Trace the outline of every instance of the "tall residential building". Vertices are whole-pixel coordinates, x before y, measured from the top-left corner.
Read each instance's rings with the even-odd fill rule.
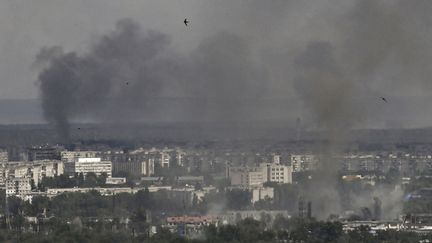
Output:
[[[268,181],[273,182],[275,182],[281,184],[287,184],[287,183],[291,184],[292,182],[292,173],[293,171],[291,166],[284,165],[272,163],[270,164],[263,164],[260,166],[265,166],[267,169],[267,175]]]
[[[73,162],[71,162],[65,163],[65,173],[70,176],[74,176],[77,172],[78,174],[83,173],[84,176],[91,172],[94,173],[99,176],[100,175],[104,173],[109,177],[113,176],[112,175],[112,162],[110,161],[102,161],[101,158],[78,158]]]
[[[171,156],[168,152],[164,152],[164,151],[160,153],[160,163],[161,167],[170,167],[170,164]]]
[[[184,166],[184,158],[186,154],[186,153],[180,150],[177,150],[176,153],[176,163],[180,166]]]
[[[281,184],[288,183],[292,183],[292,170],[291,166],[284,165],[273,163],[263,163],[258,166],[250,167],[245,166],[235,167],[228,167],[227,172],[227,176],[230,180],[232,186],[239,186],[246,187],[257,186],[261,185],[266,182],[275,182]]]
[[[6,166],[2,165],[1,167],[0,165],[0,186],[4,186],[6,182],[6,179],[10,177],[10,171]]]
[[[58,148],[54,147],[38,147],[34,148],[29,148],[28,151],[28,159],[29,161],[46,160],[60,160],[60,152]]]
[[[261,185],[267,181],[267,171],[265,167],[253,167],[242,166],[238,167],[229,167],[227,171],[227,176],[230,180],[232,186],[238,186],[245,187],[256,186]]]
[[[24,178],[24,177],[32,179],[36,185],[45,177],[52,177],[61,175],[64,173],[63,162],[59,161],[35,161],[32,163],[27,163],[8,167],[2,174],[7,178],[8,176],[12,176],[16,178]]]
[[[117,161],[112,163],[113,174],[116,175],[119,173],[124,172],[128,173],[132,175],[141,176],[150,176],[154,174],[154,158],[149,158],[149,159],[141,161]]]
[[[24,197],[31,192],[31,178],[28,178],[25,177],[21,178],[10,178],[6,180],[6,196],[8,197],[13,196]]]
[[[76,159],[81,158],[96,158],[100,156],[100,152],[96,151],[62,151],[61,153],[60,151],[61,160],[64,162],[74,162]]]
[[[308,171],[317,169],[318,161],[317,157],[314,155],[306,155],[302,154],[304,155],[291,155],[291,164],[294,172]]]
[[[281,156],[276,154],[273,154],[272,159],[274,164],[280,164],[281,162]]]
[[[0,163],[4,163],[8,162],[8,152],[6,151],[1,151],[0,149]]]

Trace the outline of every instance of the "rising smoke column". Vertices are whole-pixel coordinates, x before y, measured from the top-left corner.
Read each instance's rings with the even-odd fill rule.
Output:
[[[160,79],[161,69],[157,57],[164,50],[169,43],[169,38],[164,34],[153,31],[145,32],[141,30],[138,24],[131,20],[125,19],[118,22],[115,30],[111,33],[102,37],[96,44],[92,46],[89,52],[82,55],[73,52],[64,53],[60,47],[43,48],[37,56],[36,65],[44,67],[38,77],[44,113],[46,119],[55,125],[61,138],[65,142],[69,141],[69,126],[70,119],[89,113],[100,118],[121,119],[127,120],[143,107],[150,96],[158,93],[161,87]]]
[[[338,164],[333,161],[334,153],[336,153],[336,146],[343,142],[349,130],[362,114],[361,107],[355,105],[357,84],[352,82],[335,60],[333,47],[330,43],[324,42],[310,42],[303,52],[299,54],[295,60],[294,64],[297,75],[294,82],[294,86],[305,106],[311,111],[319,126],[325,129],[325,138],[327,141],[318,149],[320,160],[319,171],[313,181],[307,196],[311,197],[316,210],[314,210],[319,218],[324,218],[330,213],[339,213],[341,209],[340,199],[336,189]]]
[[[321,152],[321,167],[315,182],[310,193],[314,201],[321,205],[314,205],[323,211],[322,217],[326,217],[331,212],[340,213],[342,208],[336,188],[338,165],[332,154],[341,152],[344,145],[349,139],[350,130],[370,116],[379,116],[377,99],[380,95],[378,90],[383,83],[392,84],[387,90],[404,87],[408,92],[412,92],[410,85],[415,83],[420,84],[425,80],[424,61],[430,58],[430,48],[422,49],[427,46],[414,30],[423,24],[424,18],[415,22],[407,19],[405,13],[411,16],[422,11],[403,1],[396,1],[392,2],[368,0],[353,1],[353,8],[339,18],[340,22],[336,24],[339,32],[336,39],[329,41],[312,40],[299,53],[294,60],[293,64],[295,72],[293,80],[294,88],[305,107],[312,115],[317,125],[325,130],[325,138],[328,142],[319,148]],[[389,205],[393,208],[397,208],[401,198],[392,198],[392,200],[385,200],[385,206]],[[396,191],[384,190],[377,188],[373,194],[389,194],[400,195]],[[353,196],[353,204],[357,205],[366,200]],[[428,10],[432,7],[430,3],[422,2],[423,6]],[[372,195],[369,195],[368,201],[373,201]],[[403,93],[402,90],[395,93]]]

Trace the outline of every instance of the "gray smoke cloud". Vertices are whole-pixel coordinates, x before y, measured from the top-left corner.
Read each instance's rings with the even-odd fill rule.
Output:
[[[199,6],[200,11],[192,21],[192,27],[206,32],[206,37],[199,40],[186,54],[178,51],[171,35],[155,31],[144,30],[136,23],[129,19],[119,21],[114,31],[102,37],[84,53],[65,52],[59,47],[41,49],[34,66],[42,69],[39,75],[39,81],[45,117],[57,126],[62,137],[68,139],[69,120],[86,116],[101,121],[134,121],[152,115],[151,111],[162,108],[149,106],[149,99],[155,97],[188,97],[193,99],[182,111],[168,117],[175,120],[176,116],[192,117],[192,120],[248,120],[256,117],[265,118],[265,108],[260,108],[253,103],[263,98],[286,97],[295,97],[303,104],[296,110],[286,110],[287,116],[291,115],[293,122],[302,112],[302,121],[325,130],[324,137],[329,143],[320,148],[324,173],[316,191],[325,192],[329,195],[336,195],[333,185],[337,166],[332,157],[349,137],[349,130],[369,124],[411,124],[402,119],[403,111],[429,109],[429,104],[421,104],[411,107],[399,100],[431,95],[432,33],[429,29],[431,22],[432,0],[419,0],[414,4],[408,1],[360,0],[268,1],[246,1],[211,2]],[[380,96],[388,97],[389,105],[379,100]],[[165,113],[173,113],[167,107]]]
[[[102,118],[107,116],[127,119],[134,116],[134,113],[144,105],[149,96],[153,95],[161,89],[160,75],[162,71],[157,71],[160,67],[158,56],[170,42],[168,36],[154,31],[142,32],[138,24],[130,20],[126,19],[118,22],[115,30],[108,35],[104,36],[93,46],[89,52],[82,55],[72,52],[64,53],[60,47],[45,48],[38,54],[36,64],[45,66],[39,75],[39,80],[44,114],[47,120],[55,124],[58,129],[60,137],[66,141],[69,141],[69,123],[70,119],[80,115],[91,113]]]
[[[424,68],[426,58],[430,60],[430,46],[421,44],[415,26],[422,26],[427,18],[421,19],[414,15],[421,11],[410,6],[403,1],[381,1],[368,0],[364,1],[354,1],[352,7],[344,14],[337,18],[340,22],[335,22],[337,33],[334,39],[329,41],[315,40],[309,41],[302,51],[298,52],[292,63],[294,72],[293,87],[318,126],[324,129],[324,138],[328,142],[319,148],[321,152],[320,159],[321,166],[310,193],[319,211],[319,217],[324,218],[326,213],[341,213],[342,208],[341,201],[336,189],[338,165],[334,160],[334,154],[342,152],[343,146],[349,139],[350,130],[367,120],[370,116],[379,117],[379,112],[383,109],[379,100],[379,96],[387,96],[386,92],[393,93],[402,93],[406,91],[390,91],[395,87],[399,88],[412,85],[401,79],[416,79],[413,84],[424,88],[428,86]],[[381,86],[390,83],[396,84],[400,82],[405,82],[386,89]],[[432,5],[422,1],[422,6],[429,9]],[[419,22],[413,22],[407,17],[405,9],[411,17]]]
[[[257,98],[264,89],[265,73],[252,60],[248,44],[239,36],[226,32],[222,32],[206,39],[193,51],[187,55],[179,55],[170,49],[170,36],[156,31],[144,31],[134,20],[124,19],[117,23],[116,28],[113,32],[100,38],[87,53],[79,54],[72,52],[64,53],[61,47],[42,48],[34,65],[43,69],[39,75],[39,81],[45,118],[57,126],[60,135],[66,142],[69,138],[69,125],[70,119],[87,116],[100,121],[138,121],[147,115],[151,107],[147,107],[149,99],[164,95],[164,92],[170,92],[176,95],[199,98],[186,115],[200,115],[209,120],[235,119],[242,116],[240,106]]]
[[[107,121],[123,119],[128,120],[139,120],[157,115],[167,120],[220,120],[225,121],[258,119],[265,120],[270,118],[294,120],[301,115],[303,123],[327,129],[345,127],[385,126],[389,124],[405,125],[409,122],[398,113],[400,109],[407,111],[417,110],[428,107],[417,102],[415,108],[402,101],[409,97],[430,95],[430,87],[431,33],[426,29],[431,20],[428,11],[432,9],[431,1],[420,1],[416,4],[408,4],[404,1],[341,0],[325,1],[278,1],[266,2],[253,0],[222,3],[215,1],[195,6],[199,9],[193,16],[193,26],[185,31],[197,37],[186,49],[180,49],[172,34],[149,31],[130,19],[120,21],[113,32],[101,37],[85,52],[63,52],[61,47],[41,49],[34,66],[42,69],[39,79],[47,119],[57,124],[68,124],[60,120],[80,119],[84,118]],[[65,109],[60,109],[65,102],[54,105],[55,92],[49,92],[50,88],[60,84],[77,85],[70,97],[62,96],[59,100],[70,100]],[[181,108],[174,110],[167,105],[160,107],[148,100],[154,97],[185,97],[190,98]],[[261,100],[287,98],[286,112],[280,112],[281,103],[272,113],[271,108],[260,106]],[[391,102],[387,106],[379,102],[378,96],[387,96]],[[119,114],[115,116],[110,110],[116,110]],[[55,78],[54,71],[60,76]]]

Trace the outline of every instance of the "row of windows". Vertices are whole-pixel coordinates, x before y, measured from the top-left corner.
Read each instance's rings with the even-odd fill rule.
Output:
[[[283,168],[272,168],[272,171],[280,171],[278,170],[282,171],[285,169]]]
[[[282,175],[283,177],[284,173],[282,172],[280,173],[272,173],[273,177],[275,175]]]

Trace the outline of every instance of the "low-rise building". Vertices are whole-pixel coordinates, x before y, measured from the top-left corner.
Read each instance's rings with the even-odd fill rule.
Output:
[[[182,236],[191,237],[189,238],[199,237],[202,233],[206,226],[213,225],[217,225],[220,219],[216,216],[207,215],[205,216],[189,216],[167,217],[166,220],[166,224],[163,226],[172,232],[172,233],[176,233]]]
[[[291,217],[288,211],[282,210],[239,210],[237,211],[227,211],[226,213],[219,215],[220,218],[223,224],[235,224],[241,220],[243,220],[247,218],[250,218],[258,221],[265,220],[270,221],[270,223],[274,221],[275,218],[279,216],[282,217],[289,218]]]
[[[124,177],[108,177],[107,179],[106,177],[106,182],[104,183],[114,185],[125,184],[126,182],[126,178]]]
[[[180,185],[194,185],[198,184],[203,185],[204,183],[204,176],[180,176],[178,177],[177,178],[177,183]]]
[[[251,198],[252,203],[254,203],[261,200],[272,199],[274,198],[274,188],[270,187],[260,187],[252,189],[252,200]]]

